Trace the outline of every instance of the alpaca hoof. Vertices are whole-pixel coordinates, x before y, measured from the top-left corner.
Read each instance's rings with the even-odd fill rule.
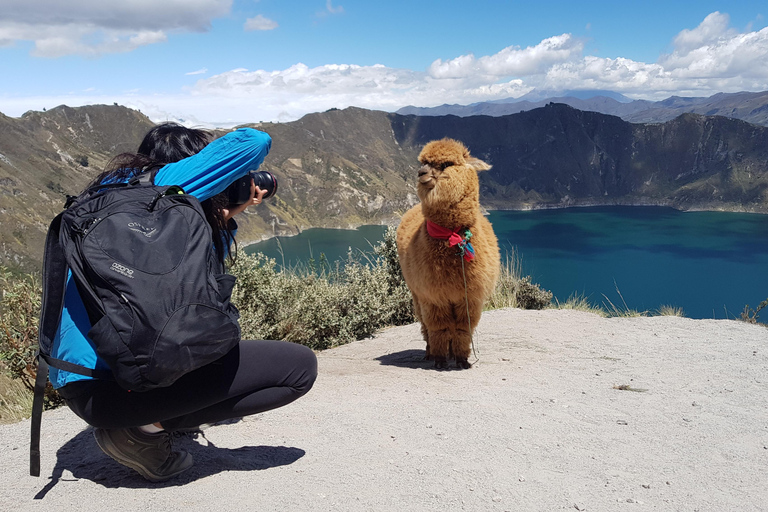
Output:
[[[461,358],[456,358],[456,364],[457,368],[462,369],[469,369],[473,366],[472,365],[467,359]]]
[[[442,356],[434,356],[435,362],[434,368],[439,369],[445,369],[448,367],[448,363],[446,357]]]

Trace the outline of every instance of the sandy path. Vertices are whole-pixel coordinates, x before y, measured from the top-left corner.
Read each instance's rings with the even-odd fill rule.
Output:
[[[693,320],[669,317],[606,319],[584,312],[502,310],[485,313],[475,338],[480,359],[470,371],[435,371],[422,358],[423,346],[417,325],[389,329],[372,338],[321,353],[319,381],[307,396],[288,407],[206,430],[205,437],[179,439],[198,462],[192,470],[175,481],[153,485],[100,453],[87,426],[66,408],[44,414],[42,478],[28,477],[28,422],[0,427],[2,457],[1,510],[312,510],[345,511],[376,510],[418,511],[435,510],[588,510],[592,511],[639,510],[768,510],[768,328],[727,320]],[[636,391],[614,389],[625,384]]]

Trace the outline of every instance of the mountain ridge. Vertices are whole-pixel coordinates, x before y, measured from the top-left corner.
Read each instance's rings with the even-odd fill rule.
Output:
[[[427,141],[445,137],[462,140],[474,155],[493,165],[492,170],[480,174],[482,205],[489,209],[524,209],[595,205],[667,205],[683,210],[700,209],[768,213],[768,128],[724,117],[686,114],[666,123],[640,124],[627,122],[618,117],[552,103],[540,108],[506,116],[407,116],[352,107],[311,114],[291,123],[263,123],[247,125],[271,134],[274,146],[261,168],[275,173],[280,184],[278,195],[240,216],[238,238],[243,244],[274,236],[295,234],[310,227],[350,228],[365,224],[397,224],[400,215],[419,201],[415,191],[418,152]],[[51,218],[61,210],[66,194],[76,194],[116,153],[134,150],[153,123],[140,113],[123,107],[106,105],[72,108],[63,106],[44,112],[30,112],[19,118],[0,117],[0,262],[24,269],[39,269],[44,235]]]
[[[526,95],[521,98],[474,103],[469,105],[443,105],[435,107],[422,107],[408,106],[400,109],[395,112],[402,115],[436,116],[455,115],[462,117],[477,115],[502,116],[542,107],[549,103],[563,103],[578,109],[619,116],[626,121],[634,123],[658,123],[665,122],[685,113],[693,113],[703,115],[718,115],[742,120],[768,127],[768,91],[756,92],[718,93],[709,97],[687,97],[673,96],[663,100],[654,102],[646,100],[617,101],[616,93],[608,91],[593,91],[595,95],[580,94],[576,91],[564,91],[562,95],[555,95],[542,98]]]

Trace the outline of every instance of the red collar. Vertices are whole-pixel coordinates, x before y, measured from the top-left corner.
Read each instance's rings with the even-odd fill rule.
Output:
[[[453,230],[443,227],[427,219],[426,224],[428,234],[435,239],[441,239],[448,240],[450,246],[458,245],[461,250],[459,254],[463,256],[466,261],[472,261],[475,257],[473,248],[468,239],[472,236],[469,229],[464,229],[464,236],[458,234],[463,228],[457,228]]]

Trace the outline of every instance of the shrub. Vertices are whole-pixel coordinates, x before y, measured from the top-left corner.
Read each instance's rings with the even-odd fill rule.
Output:
[[[411,295],[404,278],[400,264],[397,250],[396,239],[396,227],[389,226],[382,241],[375,249],[376,255],[380,257],[380,261],[384,268],[385,273],[387,277],[388,292],[392,297],[392,301],[395,308],[392,312],[391,321],[393,325],[404,325],[416,321],[413,312]]]
[[[509,307],[540,310],[550,306],[553,295],[550,291],[542,290],[538,284],[531,283],[531,276],[522,277],[522,266],[520,258],[513,252],[507,256],[506,261],[502,263],[500,275],[493,293],[484,309],[497,309]]]
[[[3,267],[0,271],[0,286],[2,286],[2,296],[0,300],[0,358],[3,362],[7,372],[12,378],[21,380],[29,390],[33,390],[36,372],[34,363],[38,339],[38,322],[41,300],[41,284],[37,276],[31,275],[14,276],[7,268]]]
[[[37,368],[35,360],[38,347],[38,325],[41,303],[42,285],[38,276],[33,274],[15,275],[7,267],[0,267],[0,285],[2,289],[2,296],[0,300],[0,359],[3,363],[2,368],[7,375],[21,382],[28,391],[33,391]],[[62,401],[57,393],[48,382],[44,401],[47,408],[57,405]]]
[[[240,323],[244,338],[265,339],[280,339],[306,345],[314,349],[324,349],[367,337],[381,327],[412,323],[411,300],[400,271],[394,241],[395,232],[392,227],[372,253],[357,258],[350,252],[345,263],[336,263],[335,268],[323,264],[277,270],[276,261],[259,253],[249,256],[242,252],[238,254],[237,263],[229,270],[238,277],[232,299],[241,311]]]
[[[531,276],[526,276],[518,281],[515,291],[515,297],[519,307],[523,309],[528,309],[541,310],[549,307],[553,296],[552,292],[546,290],[542,290],[539,285],[531,282]]]
[[[746,322],[754,324],[758,324],[759,313],[765,308],[768,307],[768,298],[760,303],[757,307],[753,309],[747,304],[744,309],[740,315],[740,319]]]

